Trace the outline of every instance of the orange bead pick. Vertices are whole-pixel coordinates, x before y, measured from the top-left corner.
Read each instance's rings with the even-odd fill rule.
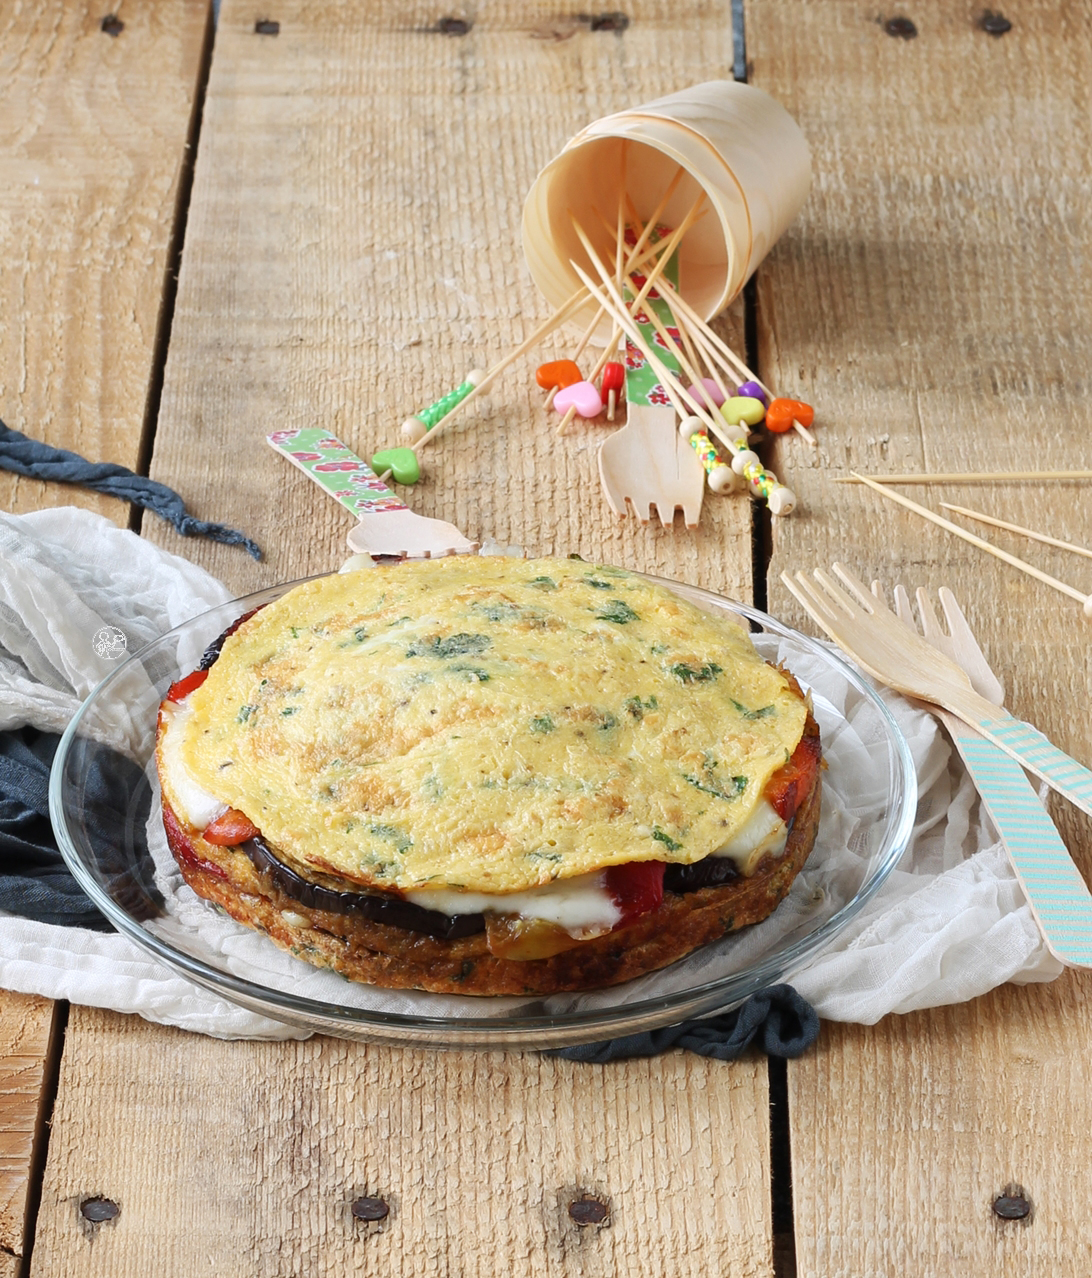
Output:
[[[543,364],[536,370],[536,380],[538,385],[544,389],[563,389],[582,381],[583,377],[577,364],[571,360],[558,360]]]
[[[814,409],[804,402],[781,398],[777,398],[772,401],[766,411],[765,424],[772,433],[786,433],[792,429],[794,420],[807,429],[814,422]]]

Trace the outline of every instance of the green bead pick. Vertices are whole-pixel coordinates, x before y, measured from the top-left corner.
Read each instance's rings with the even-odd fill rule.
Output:
[[[421,410],[415,415],[430,429],[446,416],[453,408],[469,395],[476,385],[476,380],[467,379],[456,388],[427,408]]]
[[[405,485],[414,485],[420,479],[420,469],[417,455],[412,449],[404,446],[378,451],[372,458],[371,465],[377,476],[389,471],[396,482]]]

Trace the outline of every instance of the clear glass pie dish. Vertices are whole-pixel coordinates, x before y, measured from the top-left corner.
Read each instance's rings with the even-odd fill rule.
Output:
[[[916,777],[909,747],[884,703],[865,679],[828,647],[749,607],[688,585],[650,577],[706,611],[728,614],[749,625],[758,651],[791,670],[812,700],[825,754],[822,815],[814,849],[787,897],[767,920],[703,947],[669,967],[612,988],[543,997],[460,997],[363,985],[304,963],[196,896],[181,878],[163,834],[154,750],[158,706],[170,684],[195,668],[205,648],[242,614],[277,598],[299,583],[286,583],[219,606],[157,638],[125,661],[95,689],[68,727],[58,748],[50,782],[50,810],[59,846],[75,878],[114,927],[158,960],[199,986],[261,1015],[304,1029],[375,1042],[439,1048],[546,1049],[637,1033],[730,1008],[770,984],[788,980],[840,932],[881,885],[904,851],[912,830],[916,804]]]

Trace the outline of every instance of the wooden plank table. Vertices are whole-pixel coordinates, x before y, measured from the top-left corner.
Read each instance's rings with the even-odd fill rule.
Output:
[[[1068,974],[1050,987],[1007,988],[962,1007],[890,1018],[874,1028],[826,1026],[818,1048],[786,1071],[756,1058],[722,1065],[679,1054],[598,1069],[520,1054],[422,1054],[321,1039],[289,1044],[220,1043],[92,1009],[71,1008],[51,1102],[47,1002],[5,996],[0,1006],[0,1272],[40,1275],[343,1274],[802,1275],[1087,1274],[1092,1253],[1088,1218],[1087,979]],[[22,113],[2,143],[0,416],[32,435],[139,466],[180,490],[194,514],[243,527],[267,549],[260,566],[236,548],[183,540],[149,516],[143,534],[207,567],[239,592],[340,564],[347,527],[338,509],[259,443],[270,426],[328,425],[362,452],[389,442],[403,415],[522,337],[545,312],[520,259],[518,207],[536,171],[587,120],[731,68],[731,5],[642,0],[606,21],[560,17],[556,5],[501,3],[451,15],[401,0],[369,5],[289,0],[264,13],[224,0],[205,86],[205,7],[149,4],[112,36],[75,0],[56,0],[38,16],[0,5],[0,84]],[[649,569],[753,599],[800,623],[776,572],[837,558],[890,582],[953,584],[1011,691],[1011,703],[1081,759],[1092,755],[1071,691],[1089,686],[1088,647],[1071,644],[1053,596],[831,478],[851,466],[890,469],[1014,468],[1035,451],[1049,464],[1087,466],[1089,277],[1081,270],[1089,180],[1087,6],[1023,5],[1007,35],[990,37],[969,10],[915,0],[913,39],[851,4],[770,0],[747,11],[748,74],[794,112],[814,148],[816,184],[804,214],[762,269],[750,307],[762,375],[821,408],[821,459],[789,438],[775,454],[804,508],[772,531],[744,502],[708,502],[697,534],[614,522],[597,492],[593,427],[556,442],[524,369],[434,452],[411,503],[478,536]],[[974,492],[1013,518],[1092,542],[1079,490]],[[73,492],[0,479],[6,510],[73,500]],[[1034,1203],[1027,1220],[1004,1223],[990,1211],[994,1195],[1017,1184]],[[185,233],[177,298],[164,285],[179,190]],[[584,1193],[609,1203],[606,1227],[577,1225],[567,1207]],[[192,193],[182,163],[193,105],[204,100]],[[391,1204],[380,1226],[354,1220],[350,1204],[367,1193]],[[1060,810],[1064,835],[1089,871],[1087,826]],[[53,1103],[47,1161],[32,1165],[31,1130]],[[92,1225],[78,1208],[99,1195],[121,1208],[113,1220]],[[1035,561],[1073,581],[1074,566],[1044,552]],[[743,342],[743,308],[724,320],[730,341]],[[30,1185],[30,1235],[19,1230]]]
[[[158,398],[159,349],[166,341],[164,302],[172,295],[173,237],[188,194],[186,155],[203,58],[211,33],[205,4],[153,2],[127,14],[120,36],[103,31],[100,7],[69,0],[39,4],[0,3],[0,377],[0,416],[9,426],[93,458],[138,467]],[[67,1009],[44,999],[0,991],[0,1275],[17,1274],[24,1255],[24,1224],[28,1203],[35,1205],[42,1168],[32,1164],[36,1131],[40,1162]],[[127,503],[74,488],[0,473],[0,508],[17,514],[64,502],[91,509],[125,524],[131,517]]]

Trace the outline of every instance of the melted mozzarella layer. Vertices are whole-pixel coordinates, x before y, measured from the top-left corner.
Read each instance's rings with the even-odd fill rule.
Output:
[[[732,858],[743,876],[751,875],[764,854],[771,853],[777,858],[783,854],[787,843],[788,827],[769,802],[764,797],[757,805],[741,829],[726,843],[717,849],[711,855]]]
[[[192,712],[187,700],[178,703],[164,702],[162,708],[164,723],[160,744],[160,756],[171,792],[171,805],[182,820],[196,829],[203,829],[228,810],[228,805],[210,794],[193,777],[182,758],[180,746],[184,736],[184,727]]]
[[[404,894],[411,903],[449,915],[492,911],[543,920],[555,924],[574,936],[603,933],[611,930],[621,920],[621,911],[605,888],[605,875],[601,872],[556,881],[524,892],[500,895],[439,889],[415,889]]]

